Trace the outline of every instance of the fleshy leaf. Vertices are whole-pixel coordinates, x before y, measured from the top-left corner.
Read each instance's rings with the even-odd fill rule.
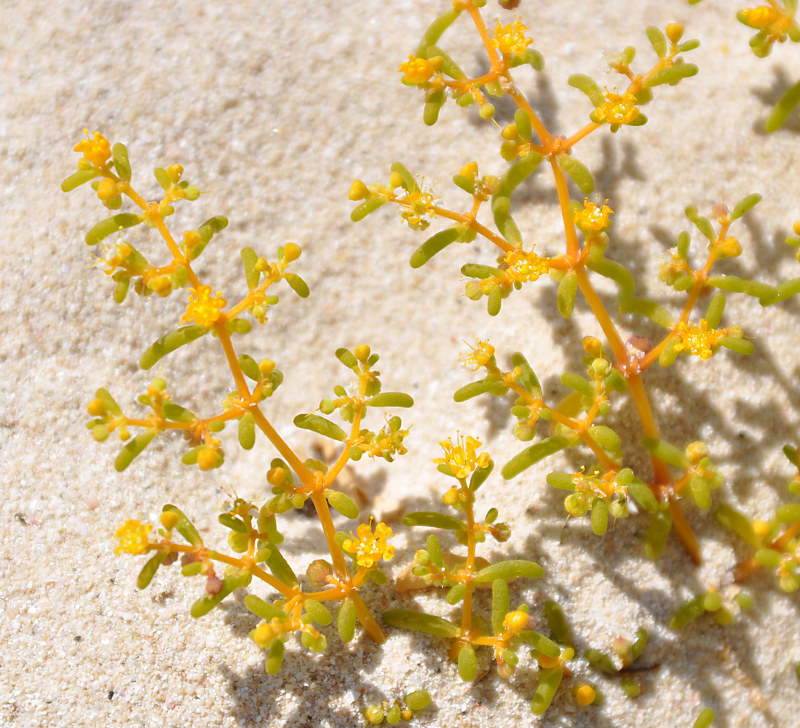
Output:
[[[158,433],[157,429],[149,429],[138,434],[127,442],[115,460],[114,467],[119,472],[125,470],[130,464],[149,444]]]
[[[142,355],[139,362],[140,369],[148,370],[152,367],[165,356],[180,347],[195,340],[208,332],[208,328],[193,324],[179,328],[167,334],[153,343]]]
[[[657,438],[649,437],[644,437],[642,441],[643,447],[654,456],[673,466],[685,469],[689,467],[690,463],[684,451],[665,441]]]
[[[800,81],[790,87],[781,97],[768,116],[765,125],[765,132],[771,133],[777,130],[783,125],[790,114],[797,106],[800,101]]]
[[[434,512],[414,512],[403,515],[402,522],[407,527],[419,526],[459,531],[465,528],[464,523],[460,520],[451,515]]]
[[[527,448],[512,458],[503,468],[501,472],[505,479],[511,479],[529,467],[543,459],[565,448],[570,444],[570,440],[562,436],[554,436],[545,439]]]
[[[199,547],[203,546],[203,542],[199,534],[194,526],[191,522],[180,509],[173,505],[168,504],[163,507],[162,511],[174,513],[178,518],[175,528],[191,546]]]
[[[89,245],[95,245],[99,243],[107,237],[119,231],[136,225],[142,222],[143,218],[139,215],[131,213],[118,213],[99,222],[85,235],[85,242]]]
[[[468,644],[462,647],[458,654],[458,667],[459,675],[464,682],[471,682],[477,677],[477,659],[473,646]]]
[[[563,668],[559,667],[545,669],[540,671],[539,676],[539,681],[531,703],[531,710],[536,715],[540,715],[544,714],[550,705],[561,682],[563,675]]]
[[[331,421],[319,415],[313,414],[301,414],[294,417],[293,424],[299,428],[309,430],[338,441],[342,442],[347,439],[347,434],[337,425]]]
[[[594,181],[590,171],[585,165],[574,157],[562,153],[558,155],[558,161],[560,166],[570,177],[575,183],[580,191],[585,195],[590,195],[594,190]]]
[[[411,630],[447,638],[456,638],[460,632],[459,626],[443,618],[417,611],[402,609],[396,609],[383,612],[383,621],[387,624],[394,627]]]
[[[255,420],[253,414],[248,411],[239,419],[238,432],[238,439],[240,444],[243,449],[248,450],[252,449],[255,443]]]
[[[282,620],[286,618],[286,612],[279,607],[264,601],[253,594],[248,594],[244,599],[245,605],[250,612],[264,620],[269,621],[276,618]]]
[[[148,560],[140,572],[137,579],[137,588],[142,589],[146,588],[149,584],[160,566],[169,555],[169,551],[159,551]]]
[[[492,394],[498,396],[502,396],[507,392],[508,388],[501,380],[494,378],[489,378],[468,384],[458,389],[454,394],[454,400],[457,402],[462,402],[477,396],[484,394]]]
[[[332,490],[326,490],[325,495],[331,507],[347,518],[354,519],[358,517],[359,513],[359,509],[352,499],[343,492]]]
[[[509,591],[507,582],[502,579],[496,579],[492,585],[492,610],[491,614],[493,631],[496,636],[503,631],[503,622],[509,610]]]
[[[337,614],[337,629],[343,642],[350,642],[354,638],[357,616],[357,612],[355,604],[349,597],[343,600]]]
[[[654,72],[645,82],[646,87],[650,88],[654,86],[666,83],[673,84],[678,82],[683,79],[696,75],[699,69],[695,64],[687,63],[677,63]]]
[[[475,574],[474,581],[478,583],[492,582],[497,579],[501,579],[507,581],[516,578],[540,578],[543,574],[543,568],[537,563],[532,561],[522,560],[510,560],[495,563],[480,570]]]
[[[399,392],[383,392],[365,401],[366,406],[383,408],[394,407],[408,408],[413,406],[414,402],[412,397],[407,394]]]
[[[411,257],[410,264],[412,268],[418,268],[425,264],[435,255],[459,238],[462,229],[458,227],[449,227],[435,234],[424,242],[415,252]]]
[[[202,597],[193,603],[190,611],[191,617],[198,618],[203,616],[209,612],[223,600],[227,596],[234,591],[248,585],[252,579],[252,575],[248,572],[229,567],[226,571],[223,581],[222,589],[216,594],[206,594]]]

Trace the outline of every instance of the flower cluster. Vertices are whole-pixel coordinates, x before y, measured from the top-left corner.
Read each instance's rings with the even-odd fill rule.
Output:
[[[495,348],[486,340],[482,340],[478,339],[474,347],[468,344],[471,350],[469,353],[462,353],[458,360],[464,367],[470,371],[477,371],[491,362],[494,356]]]
[[[109,141],[97,131],[93,132],[91,138],[89,130],[83,130],[87,138],[76,145],[72,151],[84,154],[84,159],[89,162],[92,166],[101,167],[107,162],[111,155],[111,149]]]
[[[753,28],[764,32],[773,40],[783,42],[787,36],[787,32],[792,24],[792,16],[775,7],[767,5],[762,5],[754,8],[750,8],[740,11],[738,17],[740,21]]]
[[[434,459],[434,463],[446,465],[450,468],[454,476],[459,479],[464,479],[477,468],[485,468],[489,465],[490,456],[488,452],[477,454],[477,449],[481,447],[481,443],[478,439],[471,436],[464,437],[459,434],[455,443],[449,438],[439,443],[445,453],[445,457]]]
[[[424,58],[416,57],[410,53],[408,61],[402,64],[397,71],[404,73],[403,81],[411,85],[423,84],[430,80],[436,70],[434,64],[429,60]]]
[[[537,281],[540,276],[548,273],[550,266],[548,259],[540,256],[532,250],[528,252],[519,249],[515,249],[508,252],[505,257],[504,262],[507,267],[502,276],[509,284]]]
[[[118,555],[125,553],[136,555],[143,553],[148,550],[149,544],[149,535],[153,527],[149,524],[143,524],[137,520],[129,519],[116,530],[115,537],[119,542],[118,546],[114,549],[114,553]]]
[[[573,217],[574,222],[585,232],[599,232],[607,228],[609,224],[609,217],[614,211],[605,203],[600,205],[585,198],[583,207],[574,212]]]
[[[191,288],[189,300],[186,311],[181,320],[182,323],[187,323],[193,320],[198,326],[209,327],[217,321],[220,315],[220,310],[226,306],[227,302],[218,292],[218,296],[211,296],[211,286],[200,286],[197,288]]]
[[[429,190],[423,189],[417,189],[405,194],[398,202],[401,206],[400,213],[401,218],[406,221],[410,228],[416,230],[425,230],[429,225],[435,214],[434,207],[437,201]]]
[[[680,340],[673,346],[676,351],[685,351],[705,361],[713,355],[713,349],[719,345],[721,339],[728,335],[728,331],[724,329],[711,329],[706,319],[701,319],[697,325],[691,323],[679,322],[675,331]]]
[[[513,22],[504,26],[499,21],[493,31],[492,45],[506,56],[511,55],[523,55],[533,40],[525,35],[529,28],[516,17]]]
[[[628,92],[621,94],[614,92],[606,91],[605,96],[606,101],[596,109],[596,114],[600,121],[603,121],[613,125],[629,124],[636,120],[640,115],[640,111],[636,105],[636,98],[632,93]]]
[[[341,546],[344,551],[354,556],[356,562],[360,567],[370,569],[380,560],[391,560],[395,554],[395,547],[387,542],[392,535],[392,529],[383,522],[377,523],[373,533],[371,517],[369,525],[362,523],[357,527],[355,536],[350,531],[350,537],[344,541]]]

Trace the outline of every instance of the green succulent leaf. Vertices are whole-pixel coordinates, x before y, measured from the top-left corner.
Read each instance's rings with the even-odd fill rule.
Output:
[[[531,709],[534,715],[543,715],[549,707],[561,682],[563,675],[563,668],[559,667],[554,667],[541,670],[539,674],[539,681],[531,703]]]
[[[502,561],[483,568],[476,573],[474,579],[475,583],[484,583],[493,582],[498,579],[507,581],[516,578],[540,578],[543,574],[543,568],[537,563],[532,561],[522,560],[510,560],[508,561]]]
[[[342,442],[347,439],[347,434],[337,425],[331,421],[321,416],[313,414],[301,414],[296,416],[293,421],[296,427],[312,431],[329,438]]]
[[[175,528],[186,541],[193,546],[198,547],[203,546],[203,542],[196,528],[180,509],[173,505],[168,504],[163,507],[162,511],[174,513],[178,518]]]
[[[127,442],[115,460],[114,466],[117,471],[121,472],[127,468],[136,456],[137,457],[148,446],[158,433],[157,429],[149,429],[138,434]]]
[[[410,395],[400,392],[382,392],[365,401],[366,405],[371,407],[386,408],[398,407],[407,408],[414,406],[414,400]]]
[[[155,554],[147,561],[137,577],[137,588],[142,589],[146,588],[152,580],[157,570],[169,555],[169,551],[160,551]]]
[[[139,363],[140,369],[149,370],[166,355],[208,333],[209,329],[195,324],[181,327],[167,334],[156,341],[142,354]]]
[[[511,459],[502,469],[502,476],[506,479],[510,479],[516,476],[523,471],[541,460],[562,450],[570,445],[571,440],[562,436],[553,436],[538,442],[522,451]]]
[[[403,609],[395,609],[383,612],[383,621],[389,626],[416,631],[436,636],[448,638],[456,638],[460,632],[460,627],[449,620],[422,612]]]
[[[785,122],[788,117],[800,102],[800,80],[785,92],[770,112],[765,123],[765,132],[771,133],[779,129]]]
[[[360,511],[356,504],[349,496],[342,492],[329,489],[325,491],[325,495],[331,507],[338,512],[347,518],[354,519],[358,517]]]
[[[403,516],[402,523],[407,527],[420,526],[459,531],[463,530],[465,527],[463,522],[451,515],[434,512],[413,512]]]
[[[435,234],[424,242],[415,252],[411,257],[410,264],[412,268],[418,268],[425,264],[434,256],[459,238],[463,229],[459,227],[450,227]]]
[[[583,195],[590,195],[594,190],[594,181],[590,171],[584,164],[574,157],[563,153],[558,155],[558,162],[561,167],[574,182]]]
[[[276,619],[282,620],[286,619],[287,615],[285,611],[272,603],[266,602],[253,594],[248,594],[244,599],[244,603],[246,607],[250,612],[264,620],[269,621]]]
[[[355,604],[349,597],[343,600],[337,614],[337,630],[343,642],[348,643],[354,638],[357,618],[357,612]]]
[[[245,587],[250,583],[252,576],[249,572],[229,567],[228,568],[222,580],[222,589],[216,594],[206,594],[193,603],[190,611],[191,617],[198,618],[208,613],[226,597],[237,589]]]
[[[87,245],[96,245],[109,236],[124,229],[132,227],[142,222],[144,218],[140,215],[131,213],[118,213],[99,222],[86,234],[85,241]]]
[[[483,394],[491,394],[495,396],[502,396],[508,391],[508,387],[500,379],[494,378],[489,378],[479,381],[470,383],[458,389],[454,394],[454,401],[459,402],[463,402],[467,400]]]
[[[459,675],[464,682],[471,682],[477,677],[477,657],[472,645],[467,644],[462,647],[458,654],[458,667]]]

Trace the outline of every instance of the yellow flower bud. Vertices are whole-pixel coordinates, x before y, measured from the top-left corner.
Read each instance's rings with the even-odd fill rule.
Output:
[[[596,691],[591,685],[585,684],[577,687],[575,691],[575,699],[579,706],[587,706],[593,703],[596,697]]]
[[[117,184],[115,180],[108,178],[104,178],[99,181],[97,189],[97,195],[100,200],[104,202],[111,200],[119,195],[119,192]]]
[[[684,25],[676,22],[671,22],[666,27],[666,34],[669,39],[673,44],[677,44],[680,40],[683,35],[684,31]]]
[[[96,398],[91,400],[87,406],[87,410],[90,415],[94,417],[98,417],[102,415],[106,412],[106,407],[104,402],[100,398]]]
[[[215,468],[219,461],[219,454],[217,450],[209,446],[204,446],[198,453],[197,464],[200,469],[205,471]]]
[[[366,199],[369,195],[369,191],[366,185],[363,181],[357,179],[352,184],[348,193],[348,198],[352,201],[356,201]]]
[[[166,168],[167,174],[170,179],[173,183],[179,182],[184,170],[181,164],[173,164]]]
[[[726,257],[736,257],[741,254],[742,250],[741,245],[735,237],[730,236],[725,238],[721,245],[721,250]]]
[[[478,169],[478,165],[476,161],[471,161],[465,165],[459,170],[459,174],[465,177],[470,178],[477,175]]]
[[[390,175],[389,185],[391,189],[402,187],[403,183],[403,177],[400,173],[396,171],[392,171]]]
[[[273,360],[269,359],[262,359],[258,366],[260,371],[262,375],[267,376],[275,369],[276,364]]]
[[[512,123],[505,126],[501,133],[502,138],[508,140],[516,140],[518,136],[518,131],[516,125]]]
[[[753,531],[756,536],[760,538],[764,538],[768,536],[770,532],[770,526],[768,522],[758,519],[754,520],[752,525]]]
[[[172,530],[178,522],[178,515],[173,511],[165,511],[160,514],[159,519],[163,527],[168,531]]]
[[[504,619],[503,624],[506,630],[517,632],[525,628],[529,620],[529,615],[525,612],[518,609],[507,614]]]
[[[276,467],[269,470],[267,474],[267,480],[271,485],[276,486],[281,486],[285,482],[286,478],[286,473],[284,469],[279,467]]]
[[[584,338],[582,343],[585,351],[591,356],[596,358],[602,355],[602,343],[598,338],[590,336]]]
[[[284,249],[284,253],[283,257],[287,262],[291,262],[299,258],[302,252],[300,246],[295,243],[290,242],[285,244]]]
[[[370,354],[370,346],[362,344],[355,347],[354,352],[353,352],[357,360],[361,362],[365,362],[369,358]]]

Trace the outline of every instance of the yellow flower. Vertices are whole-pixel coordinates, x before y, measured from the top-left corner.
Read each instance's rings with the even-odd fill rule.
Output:
[[[404,80],[411,84],[422,84],[428,81],[433,75],[435,71],[434,65],[427,59],[416,57],[410,53],[408,62],[401,64],[398,71],[404,73]]]
[[[575,223],[584,231],[591,231],[598,232],[604,230],[609,224],[609,217],[614,211],[605,204],[599,205],[585,198],[583,208],[575,212],[573,218]]]
[[[529,615],[525,612],[520,610],[517,610],[507,613],[503,621],[503,626],[506,631],[511,632],[518,632],[525,628],[529,620]]]
[[[369,524],[361,524],[357,527],[356,536],[350,531],[350,537],[342,543],[342,549],[348,553],[354,555],[357,564],[361,567],[369,569],[382,559],[391,560],[395,554],[395,547],[386,542],[392,535],[392,529],[380,521],[372,532],[372,516]]]
[[[115,535],[119,542],[118,546],[114,549],[114,553],[118,555],[122,553],[126,553],[135,555],[143,553],[148,550],[149,540],[149,534],[152,529],[152,525],[148,524],[143,524],[137,520],[127,519],[125,523],[118,528]]]
[[[277,617],[267,622],[261,622],[255,629],[251,631],[250,635],[254,642],[260,647],[265,649],[270,647],[273,641],[277,638],[281,637],[286,631],[284,623]]]
[[[547,273],[550,267],[548,259],[540,257],[533,251],[527,252],[517,249],[508,252],[505,258],[505,264],[509,267],[504,272],[502,277],[509,283],[522,282],[532,282],[537,280],[542,275]]]
[[[606,91],[605,95],[606,101],[596,110],[600,119],[610,124],[630,124],[639,116],[640,112],[636,105],[636,99],[634,95],[629,92],[622,94]]]
[[[421,188],[405,194],[406,195],[396,201],[401,205],[400,215],[408,224],[410,228],[417,230],[423,230],[428,227],[435,214],[433,209],[437,201],[429,190]]]
[[[439,443],[445,452],[445,457],[434,459],[433,463],[448,465],[456,478],[463,479],[470,475],[475,469],[485,467],[489,464],[490,456],[488,452],[477,454],[476,450],[481,446],[481,441],[468,435],[465,439],[459,432],[455,445],[450,438]]]
[[[495,348],[485,340],[477,339],[475,347],[470,346],[471,350],[470,354],[462,353],[457,360],[467,369],[471,371],[476,371],[487,365],[491,360],[495,352]]]
[[[741,11],[739,15],[740,19],[752,27],[761,30],[765,32],[774,39],[783,40],[786,33],[792,24],[792,16],[776,8],[769,6],[763,5],[755,8],[746,9]]]
[[[528,29],[518,18],[514,18],[514,22],[504,26],[498,21],[493,33],[492,45],[499,50],[505,55],[523,55],[533,40],[525,36]]]
[[[185,315],[181,319],[181,323],[186,323],[193,321],[198,325],[205,327],[209,327],[217,321],[220,315],[220,311],[227,303],[225,299],[220,296],[220,292],[215,296],[211,296],[211,286],[201,286],[197,289],[193,288],[190,289],[190,296]]]
[[[102,167],[111,155],[111,150],[109,141],[98,132],[93,132],[93,137],[90,138],[88,130],[83,130],[87,137],[75,146],[73,151],[83,153],[86,160],[95,167]]]
[[[708,322],[702,318],[697,325],[681,322],[676,326],[676,332],[680,340],[673,347],[680,352],[685,350],[703,360],[709,359],[713,353],[713,348],[719,344],[720,339],[728,334],[727,329],[709,329]]]

